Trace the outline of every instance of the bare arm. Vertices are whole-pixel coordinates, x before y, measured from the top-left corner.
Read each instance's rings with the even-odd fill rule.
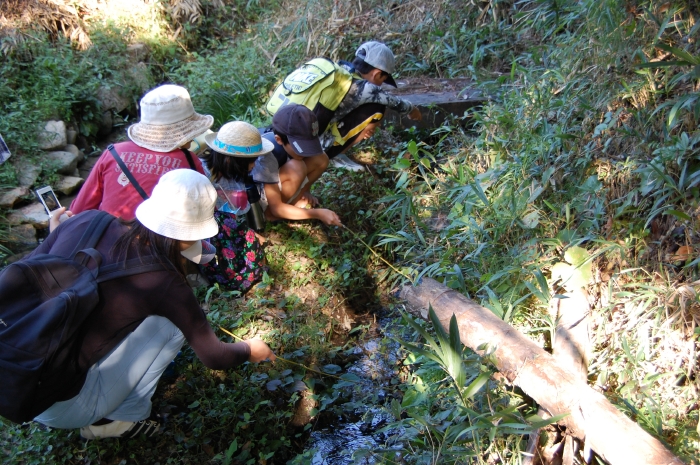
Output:
[[[244,341],[250,348],[250,355],[248,361],[252,363],[256,363],[267,360],[272,361],[276,359],[275,355],[266,343],[259,339],[249,339]]]
[[[318,219],[328,225],[333,225],[338,226],[342,225],[339,216],[332,211],[327,209],[303,209],[287,204],[282,201],[281,193],[277,184],[264,184],[265,193],[268,203],[268,208],[273,215],[279,218],[295,220]]]

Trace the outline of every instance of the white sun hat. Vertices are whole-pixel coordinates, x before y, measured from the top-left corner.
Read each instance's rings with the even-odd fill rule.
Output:
[[[218,132],[206,135],[205,140],[208,146],[213,150],[220,153],[236,157],[251,158],[260,156],[270,152],[275,148],[271,141],[262,138],[258,129],[254,126],[248,123],[240,121],[235,121],[224,124]]]
[[[187,90],[180,86],[167,84],[154,89],[147,93],[140,101],[140,122],[129,127],[127,131],[128,136],[133,142],[142,147],[160,152],[170,152],[203,133],[213,125],[214,118],[210,115],[201,115],[196,113]]]
[[[218,225],[214,218],[214,212],[217,196],[216,190],[207,177],[191,169],[176,169],[168,172],[161,177],[153,190],[151,197],[143,201],[136,209],[135,216],[146,228],[160,235],[173,239],[185,241],[193,241],[210,238],[218,234]]]

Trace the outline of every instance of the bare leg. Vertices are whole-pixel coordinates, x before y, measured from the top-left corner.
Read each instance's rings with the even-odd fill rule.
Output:
[[[376,131],[377,128],[381,125],[381,121],[373,121],[366,126],[353,142],[344,149],[341,153],[345,153],[351,148],[363,141],[368,139],[372,137]]]

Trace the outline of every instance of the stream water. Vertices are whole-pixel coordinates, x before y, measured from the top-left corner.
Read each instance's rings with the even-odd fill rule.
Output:
[[[353,354],[360,357],[347,368],[345,372],[355,374],[359,380],[357,386],[347,391],[349,395],[343,398],[342,403],[334,405],[333,418],[326,418],[325,425],[313,431],[307,443],[306,451],[313,454],[312,465],[345,465],[361,463],[368,464],[377,463],[370,453],[358,462],[352,455],[361,450],[372,451],[386,447],[387,439],[400,433],[400,431],[379,431],[394,419],[393,415],[381,406],[395,398],[391,379],[397,379],[397,368],[399,344],[390,340],[392,319],[384,318],[377,322],[384,336],[358,342]]]

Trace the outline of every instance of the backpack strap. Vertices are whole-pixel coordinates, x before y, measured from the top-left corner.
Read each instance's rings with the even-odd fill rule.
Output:
[[[189,150],[185,148],[181,148],[181,149],[184,153],[186,157],[188,162],[191,169],[196,171],[196,167],[190,151]]]
[[[80,251],[84,249],[94,248],[97,243],[109,225],[115,218],[105,211],[98,211],[98,212],[89,224],[82,236],[77,243],[70,256],[71,258],[75,258],[76,254]]]
[[[96,281],[100,283],[114,279],[120,278],[153,271],[157,271],[173,269],[172,265],[158,257],[154,256],[147,256],[130,259],[123,262],[115,263],[106,266],[102,268]]]
[[[113,144],[110,144],[107,148],[110,152],[119,166],[130,182],[144,200],[148,199],[149,197],[134,177],[126,165],[116,151]]]

